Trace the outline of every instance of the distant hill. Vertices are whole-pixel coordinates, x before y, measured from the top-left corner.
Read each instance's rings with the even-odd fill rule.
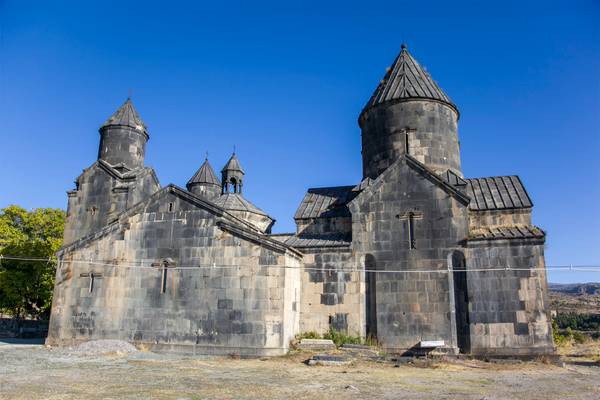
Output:
[[[600,314],[600,283],[595,282],[593,283],[586,283],[564,284],[549,283],[549,295],[551,302],[551,309],[560,313],[595,314]]]
[[[576,295],[600,295],[600,283],[594,282],[590,283],[583,283],[565,284],[549,283],[549,287],[550,291],[555,292]]]

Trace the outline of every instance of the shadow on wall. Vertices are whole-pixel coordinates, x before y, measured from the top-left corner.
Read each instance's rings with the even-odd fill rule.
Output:
[[[469,309],[469,304],[467,278],[466,263],[464,254],[460,251],[454,251],[451,255],[450,266],[453,271],[454,297],[455,309],[457,343],[460,353],[468,353],[470,350],[470,332]]]
[[[376,295],[376,281],[377,279],[375,270],[377,269],[376,260],[372,254],[366,254],[364,263],[365,271],[366,305],[366,321],[367,325],[366,329],[367,337],[376,338],[377,336],[377,318]]]

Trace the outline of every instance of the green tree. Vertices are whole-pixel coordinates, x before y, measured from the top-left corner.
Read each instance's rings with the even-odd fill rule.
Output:
[[[37,318],[43,318],[48,317],[51,305],[56,267],[54,255],[61,246],[65,220],[65,212],[59,209],[43,208],[28,211],[18,206],[12,205],[0,210],[0,255],[4,257],[37,258],[49,259],[49,261],[15,260],[0,257],[0,311],[16,317],[30,316]]]

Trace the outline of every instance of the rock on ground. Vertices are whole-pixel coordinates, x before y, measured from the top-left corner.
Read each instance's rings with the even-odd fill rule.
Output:
[[[135,346],[125,341],[117,340],[95,340],[82,343],[71,350],[69,353],[77,355],[97,355],[111,353],[130,354],[138,351]]]

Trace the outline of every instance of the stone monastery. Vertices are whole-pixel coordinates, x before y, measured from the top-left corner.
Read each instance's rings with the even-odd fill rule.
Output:
[[[57,271],[48,345],[69,345],[93,339],[120,339],[147,346],[154,351],[252,356],[286,354],[291,340],[300,332],[336,330],[376,339],[389,352],[406,353],[431,346],[445,352],[481,355],[525,355],[553,353],[544,257],[545,234],[531,222],[532,201],[517,175],[465,179],[462,174],[457,131],[459,109],[404,47],[359,115],[358,122],[362,132],[362,181],[345,186],[308,189],[294,216],[298,229],[292,234],[270,234],[274,219],[244,197],[244,171],[235,153],[221,170],[220,180],[206,159],[184,188],[175,185],[161,186],[153,169],[143,165],[149,133],[129,98],[100,128],[99,158],[76,179],[75,188],[68,192],[68,215]]]

